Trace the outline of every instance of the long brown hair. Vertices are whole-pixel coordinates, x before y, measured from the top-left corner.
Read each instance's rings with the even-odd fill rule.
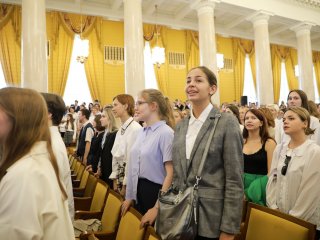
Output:
[[[166,97],[164,97],[162,93],[158,90],[154,89],[145,89],[141,91],[141,95],[146,101],[150,103],[152,102],[156,102],[158,106],[159,110],[160,119],[166,121],[167,125],[174,129],[175,125],[175,123],[173,115],[173,111],[170,100]]]
[[[248,113],[249,112],[250,112],[256,116],[262,123],[263,121],[263,123],[259,130],[259,135],[261,138],[261,143],[264,144],[268,139],[272,139],[269,134],[268,131],[268,125],[267,120],[263,113],[260,110],[256,109],[249,109],[245,114],[244,121],[244,125],[245,127],[245,118]],[[249,136],[248,130],[244,127],[243,132],[243,137],[246,141]]]
[[[75,121],[73,117],[73,114],[72,113],[68,113],[67,116],[69,116],[70,119],[67,119],[66,125],[67,129],[70,123],[71,125],[72,130],[76,129],[75,128],[75,123],[74,125]]]
[[[49,158],[55,172],[58,183],[64,199],[67,199],[67,194],[59,178],[59,171],[56,159],[53,153],[49,128],[48,123],[48,112],[45,101],[41,95],[34,90],[11,87],[0,89],[0,107],[8,116],[12,123],[12,128],[7,138],[3,144],[3,154],[2,163],[0,167],[0,181],[6,173],[7,169],[28,153],[37,142],[42,141],[46,141],[49,154]]]

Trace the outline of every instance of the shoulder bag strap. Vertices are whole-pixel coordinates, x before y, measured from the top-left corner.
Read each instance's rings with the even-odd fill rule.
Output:
[[[200,164],[197,173],[196,178],[196,182],[195,187],[198,187],[199,181],[201,180],[201,176],[205,161],[207,157],[208,152],[213,136],[216,129],[217,124],[221,115],[220,113],[219,113],[215,115],[215,118],[214,125],[211,131],[207,142],[205,148]]]

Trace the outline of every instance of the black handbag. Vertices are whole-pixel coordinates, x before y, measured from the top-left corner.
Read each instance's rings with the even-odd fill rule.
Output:
[[[216,114],[214,125],[211,131],[197,172],[195,184],[182,190],[177,190],[172,186],[164,193],[160,192],[158,197],[159,207],[158,213],[155,225],[156,231],[162,240],[192,240],[197,236],[198,220],[198,188],[205,161],[217,124],[221,114]]]

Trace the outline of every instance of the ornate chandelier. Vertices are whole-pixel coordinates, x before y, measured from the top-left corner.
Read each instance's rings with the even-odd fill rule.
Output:
[[[80,40],[81,40],[79,46],[80,44],[78,51],[77,61],[83,64],[88,58],[89,54],[89,40],[81,39],[81,37],[80,35]]]
[[[159,31],[157,24],[156,22],[156,45],[152,50],[152,60],[153,64],[155,64],[159,69],[164,62],[165,64],[165,50],[162,46],[161,48],[158,41]],[[157,18],[157,5],[155,5],[156,16]]]
[[[89,40],[83,39],[82,38],[83,27],[82,14],[81,0],[80,1],[80,15],[81,13],[80,20],[80,37],[79,35],[80,41],[77,58],[76,58],[78,62],[80,62],[82,65],[88,59],[89,53]]]

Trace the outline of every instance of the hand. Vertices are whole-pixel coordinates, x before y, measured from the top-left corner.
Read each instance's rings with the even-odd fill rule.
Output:
[[[127,212],[131,205],[132,207],[133,203],[133,200],[126,200],[122,203],[121,210],[121,216],[124,216],[126,212]]]
[[[234,240],[234,236],[236,235],[225,233],[226,232],[221,232],[220,235],[219,240]]]
[[[97,171],[94,175],[95,177],[99,178],[101,175],[101,168],[99,167]]]
[[[93,165],[89,165],[87,166],[86,166],[85,170],[90,171],[88,172],[92,172],[93,171],[92,166]]]
[[[152,225],[154,223],[158,213],[158,208],[154,207],[150,209],[149,209],[145,215],[143,216],[141,221],[140,228],[142,228],[147,225]]]
[[[126,187],[127,186],[123,185],[121,190],[120,193],[121,196],[125,197],[126,191]]]
[[[117,189],[117,181],[115,180],[113,180],[113,190],[117,192],[118,192]]]

